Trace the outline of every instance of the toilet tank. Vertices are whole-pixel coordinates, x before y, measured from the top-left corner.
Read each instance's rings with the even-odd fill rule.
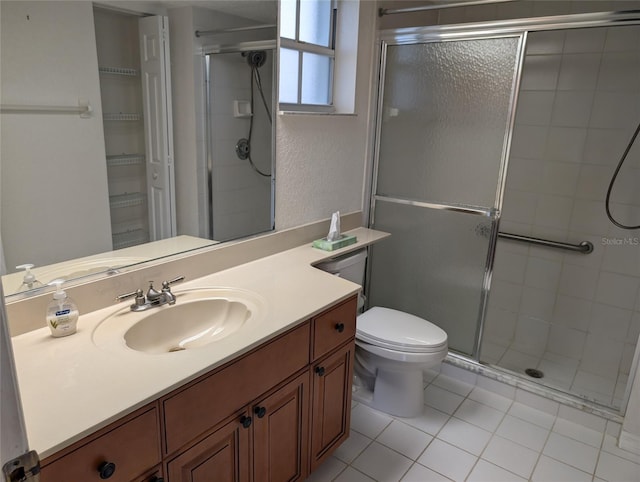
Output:
[[[364,282],[365,268],[367,255],[367,251],[363,249],[359,251],[331,259],[318,264],[316,267],[327,272],[338,275],[342,278],[356,283],[362,286]]]

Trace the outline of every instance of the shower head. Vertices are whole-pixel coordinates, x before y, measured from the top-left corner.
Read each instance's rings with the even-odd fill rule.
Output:
[[[241,56],[246,57],[248,65],[252,68],[258,68],[263,66],[266,61],[267,55],[266,51],[262,50],[258,51],[252,51],[242,52]]]

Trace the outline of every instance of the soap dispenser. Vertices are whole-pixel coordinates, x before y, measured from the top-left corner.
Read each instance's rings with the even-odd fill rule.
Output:
[[[35,275],[29,271],[35,266],[32,264],[23,264],[15,267],[19,270],[24,269],[25,273],[22,283],[16,292],[20,292],[32,289],[43,287],[42,283],[36,279]]]
[[[65,291],[60,288],[65,280],[59,279],[52,282],[57,288],[53,296],[53,300],[48,304],[46,318],[47,324],[51,331],[53,337],[64,337],[75,333],[79,312],[76,304],[67,295]]]

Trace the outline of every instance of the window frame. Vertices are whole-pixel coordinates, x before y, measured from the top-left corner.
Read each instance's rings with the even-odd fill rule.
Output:
[[[299,40],[300,34],[300,5],[302,0],[295,0],[296,4],[295,33],[296,39],[279,36],[279,48],[293,51],[298,54],[297,91],[297,103],[279,101],[279,110],[282,112],[308,112],[331,113],[335,111],[334,102],[335,65],[337,20],[338,14],[338,0],[331,0],[331,15],[329,29],[329,45],[328,47]],[[330,59],[330,71],[328,77],[328,85],[330,102],[327,104],[311,104],[302,102],[302,89],[303,61],[304,53],[316,54]],[[279,77],[281,72],[279,65],[278,72]]]

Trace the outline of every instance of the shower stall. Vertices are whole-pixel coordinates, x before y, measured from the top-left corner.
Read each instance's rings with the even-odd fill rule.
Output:
[[[211,234],[212,240],[223,241],[251,235],[274,229],[274,174],[275,130],[273,126],[273,118],[276,101],[274,85],[276,41],[252,41],[217,49],[205,55],[205,66],[207,93],[207,108],[209,204]]]
[[[391,239],[372,248],[368,282],[369,304],[405,310],[427,319],[448,332],[452,361],[483,367],[496,374],[561,397],[570,396],[596,407],[624,411],[627,385],[640,332],[640,230],[627,230],[619,225],[640,225],[640,142],[630,143],[640,121],[640,11],[622,13],[588,14],[386,31],[382,33],[376,145],[370,218],[372,227],[393,233]],[[608,187],[623,156],[624,160],[606,203]],[[607,218],[607,203],[617,225]]]

